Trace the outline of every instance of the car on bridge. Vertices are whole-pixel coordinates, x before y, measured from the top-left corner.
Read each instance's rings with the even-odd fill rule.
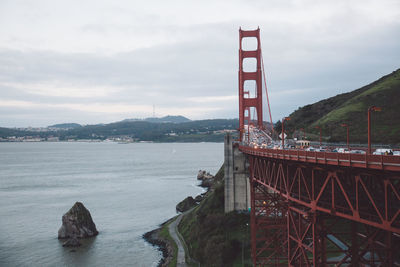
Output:
[[[388,148],[380,148],[376,149],[373,153],[373,155],[393,155],[393,150]]]
[[[339,153],[350,153],[349,149],[347,148],[338,148],[337,151]]]

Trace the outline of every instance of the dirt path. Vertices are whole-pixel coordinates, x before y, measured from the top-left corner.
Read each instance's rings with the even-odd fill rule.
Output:
[[[180,239],[179,240],[177,226],[178,226],[184,214],[180,214],[169,226],[169,231],[172,238],[173,238],[176,243],[178,248],[177,259],[177,267],[187,267],[185,260],[185,251]]]

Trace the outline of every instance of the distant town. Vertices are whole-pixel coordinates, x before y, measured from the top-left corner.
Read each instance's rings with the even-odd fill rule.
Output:
[[[118,122],[107,124],[88,125],[84,126],[74,123],[68,123],[58,124],[46,127],[6,128],[0,128],[0,142],[104,142],[132,143],[135,142],[200,142],[204,141],[219,142],[223,142],[223,137],[226,132],[236,133],[238,123],[237,119],[230,120],[224,119],[208,120],[192,121],[182,116],[168,116],[163,118],[150,118],[141,120],[135,119],[130,119]]]

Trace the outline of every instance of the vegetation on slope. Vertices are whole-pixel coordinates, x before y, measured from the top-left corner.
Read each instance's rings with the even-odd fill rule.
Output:
[[[346,142],[346,129],[340,125],[344,123],[350,125],[350,142],[367,143],[367,108],[374,105],[382,108],[382,112],[374,112],[372,115],[372,121],[373,125],[372,138],[375,143],[385,143],[400,144],[400,114],[398,111],[398,107],[400,96],[400,69],[388,75],[387,75],[368,85],[348,93],[338,95],[301,108],[290,114],[291,120],[286,123],[286,128],[289,132],[293,132],[295,126],[298,131],[302,127],[315,138],[318,136],[318,131],[314,126],[321,126],[323,135],[327,141],[335,142],[339,141]]]
[[[173,249],[173,253],[172,257],[168,263],[168,267],[173,267],[177,265],[177,256],[178,250],[177,246],[175,242],[171,236],[169,232],[169,225],[172,223],[170,222],[168,223],[163,225],[159,233],[160,238],[167,241],[172,247]]]
[[[216,175],[216,182],[213,189],[201,203],[191,212],[184,217],[178,227],[186,242],[191,256],[205,266],[242,266],[242,256],[243,254],[245,266],[251,266],[250,253],[250,239],[249,214],[241,214],[233,212],[226,214],[224,212],[224,183],[223,179],[224,173],[223,165]]]
[[[0,137],[5,138],[11,136],[37,136],[43,138],[54,136],[58,137],[62,140],[75,139],[96,139],[103,140],[110,137],[127,136],[131,137],[139,141],[170,142],[222,142],[224,138],[223,132],[218,132],[226,129],[233,130],[238,128],[238,119],[214,119],[212,120],[207,120],[191,121],[179,123],[167,122],[129,121],[124,121],[107,124],[90,125],[61,131],[53,131],[31,132],[5,128],[0,128]]]

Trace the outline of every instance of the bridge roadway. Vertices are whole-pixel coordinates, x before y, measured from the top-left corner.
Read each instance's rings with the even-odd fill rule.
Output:
[[[263,157],[294,161],[318,164],[324,164],[338,166],[362,168],[395,171],[400,171],[400,156],[384,155],[376,155],[358,154],[346,153],[324,152],[319,152],[300,150],[267,149],[250,147],[241,145],[239,149],[246,154]]]
[[[400,251],[400,157],[388,155],[347,154],[341,153],[256,148],[237,144],[243,153],[248,156],[251,187],[252,248],[254,266],[325,266],[331,264],[335,266],[399,266],[400,258],[395,252]],[[343,256],[336,261],[329,262],[326,258],[328,254],[326,245],[318,244],[328,239]],[[334,226],[326,226],[336,218],[342,218],[341,226],[353,224],[347,231],[347,238]],[[277,242],[278,235],[280,239],[287,237],[285,242]],[[260,234],[263,230],[268,233]],[[323,232],[325,237],[321,238]]]

